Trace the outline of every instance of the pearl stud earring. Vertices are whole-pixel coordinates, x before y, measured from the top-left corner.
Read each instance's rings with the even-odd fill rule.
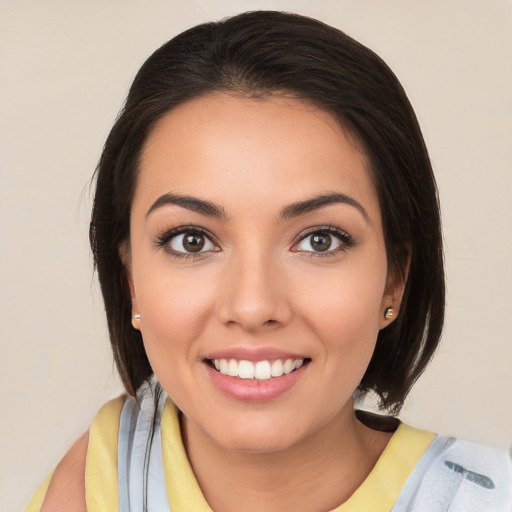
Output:
[[[132,316],[132,324],[133,328],[139,330],[140,326],[140,321],[141,317],[140,313],[138,313]]]
[[[384,316],[386,320],[389,320],[393,318],[394,316],[394,311],[392,307],[387,307],[384,312]]]

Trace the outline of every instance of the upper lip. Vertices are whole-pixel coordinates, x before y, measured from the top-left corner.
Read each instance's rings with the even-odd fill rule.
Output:
[[[220,359],[224,359],[245,360],[253,362],[268,360],[307,359],[307,355],[286,351],[273,347],[234,347],[213,351],[207,354],[204,358],[209,360]]]

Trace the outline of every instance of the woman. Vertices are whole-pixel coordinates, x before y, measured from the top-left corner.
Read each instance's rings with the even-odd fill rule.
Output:
[[[444,311],[444,280],[440,222],[435,181],[415,115],[396,77],[375,54],[336,29],[302,16],[260,11],[193,28],[172,39],[149,58],[136,76],[125,106],[107,140],[97,171],[97,186],[91,225],[91,243],[104,297],[114,357],[129,397],[106,403],[83,438],[75,444],[34,499],[30,510],[60,510],[245,510],[357,511],[368,510],[509,510],[511,503],[511,465],[506,453],[411,428],[390,417],[354,412],[354,397],[376,392],[383,410],[398,413],[410,389],[433,355],[441,334]]]

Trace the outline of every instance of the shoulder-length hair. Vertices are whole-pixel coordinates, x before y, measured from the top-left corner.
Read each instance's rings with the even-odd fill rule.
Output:
[[[261,11],[241,14],[218,22],[201,24],[176,36],[152,54],[136,75],[123,108],[108,137],[96,171],[96,190],[90,228],[90,241],[103,295],[115,362],[127,391],[132,394],[152,373],[140,332],[131,327],[131,300],[125,267],[119,253],[120,246],[129,240],[129,222],[141,151],[156,122],[166,113],[186,101],[216,91],[262,97],[273,94],[285,94],[313,104],[329,113],[362,144],[371,164],[371,175],[378,194],[390,271],[406,274],[406,266],[410,258],[407,282],[399,316],[379,333],[375,351],[359,387],[359,395],[372,390],[379,396],[381,407],[398,412],[409,390],[428,364],[439,342],[443,325],[445,292],[441,228],[437,189],[428,154],[415,114],[399,81],[387,65],[375,53],[342,32],[314,19],[288,13]]]

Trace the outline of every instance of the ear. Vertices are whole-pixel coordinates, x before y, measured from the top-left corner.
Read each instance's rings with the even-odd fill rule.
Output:
[[[385,289],[381,305],[381,315],[379,321],[379,328],[381,329],[389,325],[398,316],[409,273],[411,254],[410,248],[407,248],[407,254],[405,264],[399,268],[395,267],[389,268]]]
[[[124,241],[119,247],[119,255],[125,269],[127,279],[129,288],[132,305],[132,325],[135,329],[140,330],[140,315],[137,304],[132,272],[132,266],[131,253],[128,242]]]

